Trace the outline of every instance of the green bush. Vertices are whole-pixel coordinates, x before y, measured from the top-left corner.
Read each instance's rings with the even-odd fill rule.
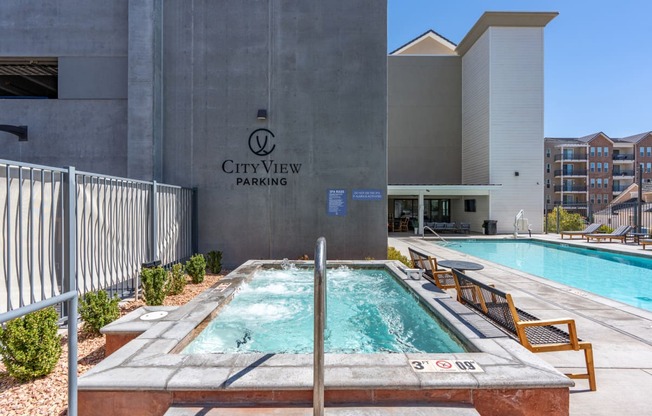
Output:
[[[577,213],[571,213],[560,207],[555,207],[552,211],[547,214],[547,232],[557,232],[557,214],[559,211],[559,231],[575,231],[585,229],[585,221],[581,215]]]
[[[115,295],[111,300],[106,291],[101,290],[97,292],[90,292],[84,295],[79,304],[79,313],[84,323],[83,330],[88,333],[98,335],[100,334],[100,329],[104,326],[119,318],[120,314],[119,303],[119,298]]]
[[[614,231],[614,229],[613,228],[603,224],[603,225],[600,226],[597,231],[599,233],[610,233]]]
[[[54,308],[49,307],[29,314],[23,317],[8,322],[5,329],[0,328],[0,354],[3,363],[11,376],[20,381],[29,381],[51,373],[55,367],[62,353],[61,341],[58,332],[58,315]]]
[[[173,265],[169,273],[167,291],[167,295],[175,295],[179,294],[183,292],[186,284],[186,276],[184,268],[182,264],[178,263]]]
[[[399,251],[393,247],[389,246],[388,249],[387,259],[390,260],[397,260],[401,262],[408,267],[412,267],[412,264],[410,260],[408,260],[406,256],[405,256]]]
[[[206,261],[203,255],[199,254],[195,254],[187,261],[185,267],[186,271],[191,277],[192,283],[197,284],[203,282],[206,270]]]
[[[167,279],[168,275],[167,271],[160,266],[153,268],[143,268],[141,271],[141,279],[143,290],[143,296],[146,304],[150,306],[162,305],[166,294]]]
[[[211,251],[207,253],[206,258],[207,269],[214,274],[220,274],[222,267],[221,263],[222,257],[222,251]]]

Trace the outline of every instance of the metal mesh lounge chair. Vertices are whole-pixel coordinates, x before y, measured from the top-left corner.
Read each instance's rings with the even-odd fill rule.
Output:
[[[582,238],[587,234],[589,234],[596,233],[599,228],[600,228],[602,224],[598,223],[593,223],[589,225],[583,230],[579,231],[561,231],[560,233],[561,239],[563,239],[565,235],[569,237],[569,239],[573,239],[574,236],[580,236],[580,238]]]

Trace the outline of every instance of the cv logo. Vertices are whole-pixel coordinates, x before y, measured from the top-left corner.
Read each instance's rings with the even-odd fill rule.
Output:
[[[266,156],[272,153],[275,148],[275,144],[271,144],[271,139],[275,137],[273,133],[269,130],[264,128],[260,128],[252,132],[249,138],[248,144],[251,151],[255,154],[259,156]]]

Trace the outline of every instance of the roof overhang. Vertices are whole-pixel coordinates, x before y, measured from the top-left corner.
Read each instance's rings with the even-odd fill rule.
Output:
[[[388,185],[387,196],[416,196],[422,194],[425,196],[440,197],[469,196],[480,196],[489,195],[492,190],[496,190],[503,187],[499,184],[479,184],[475,185]]]
[[[485,12],[467,34],[457,47],[456,50],[460,56],[464,55],[475,43],[489,27],[544,27],[560,13],[557,12]]]

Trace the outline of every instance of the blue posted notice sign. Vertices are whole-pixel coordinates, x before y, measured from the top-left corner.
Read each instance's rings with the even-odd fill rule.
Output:
[[[327,208],[327,214],[330,216],[345,216],[347,208],[346,204],[347,202],[347,193],[345,189],[328,189]]]
[[[378,189],[358,189],[352,191],[352,200],[382,200],[382,191]]]

